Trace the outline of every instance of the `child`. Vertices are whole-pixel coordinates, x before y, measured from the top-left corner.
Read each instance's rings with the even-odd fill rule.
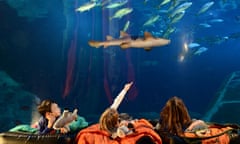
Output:
[[[176,142],[177,141],[181,143],[184,143],[182,139],[177,137],[178,136],[184,136],[186,131],[190,131],[189,132],[193,131],[197,129],[203,129],[207,128],[207,124],[204,121],[200,120],[192,120],[190,116],[187,108],[185,105],[185,104],[182,99],[176,96],[174,96],[168,100],[160,113],[160,119],[158,125],[156,126],[156,130],[161,136],[164,142],[169,143],[173,140]],[[171,139],[171,137],[170,138],[167,136],[172,136],[172,138],[176,138],[175,139]]]
[[[40,117],[38,124],[39,133],[42,134],[47,134],[55,132],[53,128],[53,126],[58,117],[61,115],[61,110],[58,105],[58,104],[51,100],[43,100],[38,107],[38,111],[41,115],[41,119]],[[69,131],[65,128],[61,128],[60,131],[62,133],[66,133]]]
[[[106,131],[110,134],[113,139],[119,136],[122,137],[122,135],[125,135],[125,133],[129,133],[130,131],[126,128],[128,127],[121,127],[121,129],[119,129],[120,127],[119,114],[117,110],[125,95],[132,85],[134,83],[132,82],[125,84],[124,88],[115,99],[112,105],[103,112],[101,116],[99,121],[100,127],[101,130],[105,130]],[[120,133],[121,131],[121,135]]]

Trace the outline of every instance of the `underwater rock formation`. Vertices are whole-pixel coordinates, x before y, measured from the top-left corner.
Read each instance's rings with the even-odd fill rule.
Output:
[[[239,118],[240,110],[240,71],[235,71],[237,72],[233,72],[226,80],[223,84],[214,101],[207,112],[203,118],[204,120],[209,121],[223,123],[240,123],[240,116]]]
[[[26,91],[22,89],[20,84],[13,80],[8,74],[3,71],[0,71],[0,112],[1,110],[0,123],[1,125],[0,132],[9,130],[10,128],[14,127],[19,124],[31,124],[32,120],[36,120],[39,116],[37,110],[36,110],[39,99],[33,94]]]
[[[25,17],[32,19],[43,17],[44,17],[48,14],[48,10],[52,7],[50,7],[51,5],[50,1],[46,0],[14,0],[8,0],[6,1],[9,5],[9,6],[13,8],[17,11],[18,15],[18,16]]]

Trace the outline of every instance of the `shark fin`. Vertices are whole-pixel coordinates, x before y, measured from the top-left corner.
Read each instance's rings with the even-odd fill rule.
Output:
[[[113,40],[114,38],[113,37],[108,35],[107,37],[106,35],[106,38],[109,42],[109,40]]]
[[[120,32],[120,38],[127,37],[129,37],[129,34],[125,33],[127,32],[121,31]]]
[[[126,42],[121,44],[120,43],[120,47],[123,49],[126,49],[130,47],[130,43]]]
[[[151,51],[153,49],[150,47],[145,47],[144,50],[147,51]]]
[[[153,37],[151,33],[147,32],[144,32],[144,37],[145,39],[152,38]]]
[[[77,114],[78,110],[79,109],[74,109],[73,114]]]
[[[69,112],[69,110],[64,110],[63,115],[63,117],[67,117]]]

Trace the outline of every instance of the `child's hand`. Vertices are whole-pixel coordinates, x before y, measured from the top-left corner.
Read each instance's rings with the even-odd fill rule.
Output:
[[[46,114],[46,118],[48,121],[48,128],[51,128],[52,127],[54,122],[55,122],[56,118],[52,113],[48,113]]]
[[[117,131],[117,136],[120,138],[124,138],[126,135],[124,131],[120,128],[118,128]]]
[[[121,120],[120,124],[118,125],[120,126],[124,126],[122,125],[127,126],[128,125],[128,121],[124,120]]]
[[[125,84],[124,89],[126,91],[128,91],[132,85],[134,83],[132,82]]]
[[[67,128],[63,127],[64,128],[60,128],[60,132],[63,134],[65,134],[69,132]]]

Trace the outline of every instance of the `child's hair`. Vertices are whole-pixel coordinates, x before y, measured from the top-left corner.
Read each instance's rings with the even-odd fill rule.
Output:
[[[170,132],[170,133],[179,135],[183,134],[183,129],[188,127],[189,125],[192,121],[188,112],[188,110],[183,101],[178,97],[174,96],[167,101],[160,114],[161,123],[160,121],[161,126],[161,130]]]
[[[37,108],[38,108],[38,112],[43,116],[45,116],[46,112],[51,112],[51,105],[56,102],[53,101],[48,99],[49,100],[44,100],[39,104]]]
[[[116,109],[110,108],[109,108],[105,110],[102,114],[99,121],[100,127],[101,130],[105,130],[109,132],[109,133],[113,133],[112,132],[116,131],[119,118],[119,115]]]

